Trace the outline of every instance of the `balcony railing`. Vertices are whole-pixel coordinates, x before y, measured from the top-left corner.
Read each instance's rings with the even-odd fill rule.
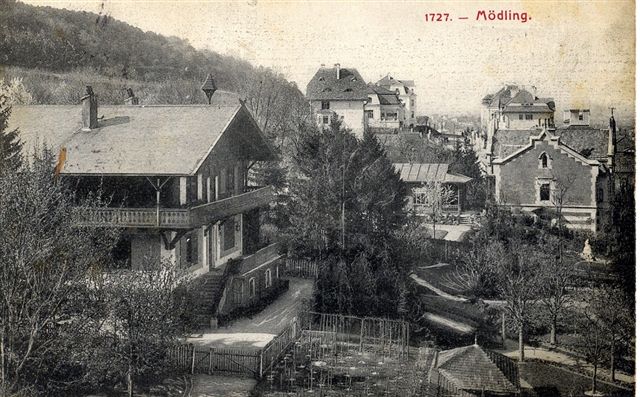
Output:
[[[113,227],[170,228],[190,228],[191,222],[189,211],[188,209],[162,209],[158,210],[155,208],[79,208],[74,211],[75,224],[82,226],[109,226]]]
[[[251,188],[245,193],[209,203],[196,206],[189,209],[145,208],[77,208],[73,214],[75,223],[80,226],[123,227],[154,228],[187,229],[215,222],[224,218],[250,210],[268,205],[274,197],[274,190],[270,187]]]

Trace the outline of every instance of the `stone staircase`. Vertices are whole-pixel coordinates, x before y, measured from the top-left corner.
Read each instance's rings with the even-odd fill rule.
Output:
[[[218,303],[222,295],[227,278],[225,272],[221,269],[216,269],[201,276],[198,282],[198,290],[195,295],[195,319],[198,326],[205,327],[210,327],[212,318],[214,318]]]

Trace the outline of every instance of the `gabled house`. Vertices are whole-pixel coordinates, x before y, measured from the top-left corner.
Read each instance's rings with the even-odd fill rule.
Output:
[[[365,115],[365,105],[369,98],[369,88],[358,71],[354,68],[342,68],[338,63],[332,68],[326,68],[323,64],[307,85],[306,96],[315,115],[318,126],[322,128],[330,123],[331,118],[335,115],[340,119],[345,127],[349,129],[358,137],[362,137],[366,126]]]
[[[413,80],[402,80],[396,79],[389,74],[387,75],[375,83],[378,86],[386,89],[395,93],[405,107],[404,117],[402,118],[403,126],[413,129],[417,124],[416,112],[417,98],[415,91],[415,84]]]
[[[561,221],[569,228],[590,230],[595,232],[608,222],[609,212],[610,174],[606,165],[599,161],[594,150],[581,148],[577,139],[566,131],[562,132],[554,129],[544,129],[536,135],[526,136],[527,142],[517,132],[507,136],[500,134],[504,139],[497,144],[498,158],[493,160],[493,172],[495,179],[495,196],[499,205],[516,208],[542,216],[546,214],[551,218],[561,217]],[[580,136],[588,138],[589,146],[598,136]],[[571,146],[564,141],[571,142]]]
[[[168,261],[196,276],[205,276],[204,303],[210,315],[258,300],[265,291],[277,286],[280,273],[278,247],[274,244],[267,246],[260,236],[260,211],[268,207],[274,196],[271,186],[249,186],[246,176],[255,161],[269,161],[275,158],[269,143],[245,106],[234,94],[219,91],[212,95],[210,105],[146,106],[142,105],[98,106],[98,99],[89,86],[80,106],[14,106],[9,123],[12,128],[18,128],[26,150],[43,142],[59,154],[59,175],[77,188],[79,196],[99,190],[112,199],[108,207],[78,210],[74,215],[78,227],[117,227],[123,229],[123,236],[113,256],[132,270],[143,269],[148,262]],[[232,285],[242,285],[234,288],[234,294],[224,293]]]
[[[404,115],[405,109],[403,104],[396,93],[381,87],[369,84],[368,100],[365,106],[365,118],[366,124],[369,130],[375,133],[396,132],[404,126]]]

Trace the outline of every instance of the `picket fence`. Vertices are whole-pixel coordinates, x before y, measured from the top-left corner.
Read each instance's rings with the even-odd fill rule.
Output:
[[[220,373],[261,378],[269,371],[282,355],[300,335],[300,328],[296,320],[261,349],[237,347],[216,347],[204,348],[190,343],[178,345],[170,349],[168,355],[176,370],[196,374],[209,374]]]

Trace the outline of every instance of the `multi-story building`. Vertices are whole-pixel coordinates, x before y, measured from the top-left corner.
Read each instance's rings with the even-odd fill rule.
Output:
[[[417,125],[416,112],[417,96],[415,92],[415,85],[413,80],[400,80],[394,78],[388,74],[378,81],[375,85],[382,87],[395,93],[398,97],[405,108],[404,116],[402,120],[402,126],[409,128],[413,128]]]
[[[245,106],[231,93],[215,92],[210,105],[140,106],[136,105],[100,106],[89,86],[80,106],[14,106],[10,121],[11,128],[17,128],[27,150],[37,142],[45,143],[60,154],[58,169],[62,178],[77,188],[79,197],[100,190],[111,199],[107,207],[78,209],[74,215],[76,223],[83,227],[118,227],[124,231],[113,258],[132,270],[143,269],[150,263],[166,261],[184,269],[193,275],[205,277],[204,291],[205,315],[209,317],[257,302],[264,295],[278,286],[281,273],[277,244],[267,245],[260,237],[260,210],[268,207],[275,194],[270,186],[248,186],[247,175],[254,162],[273,160],[274,155],[269,143]]]
[[[366,127],[365,114],[365,106],[369,99],[369,88],[359,73],[355,68],[341,68],[340,64],[335,64],[333,68],[326,68],[323,64],[307,85],[306,96],[316,117],[317,122],[319,126],[328,125],[335,114],[340,119],[345,127],[351,130],[357,136],[361,138]]]
[[[368,99],[365,108],[365,116],[366,126],[374,132],[396,131],[403,127],[404,114],[405,112],[404,106],[396,93],[381,87],[373,85],[369,85]]]

